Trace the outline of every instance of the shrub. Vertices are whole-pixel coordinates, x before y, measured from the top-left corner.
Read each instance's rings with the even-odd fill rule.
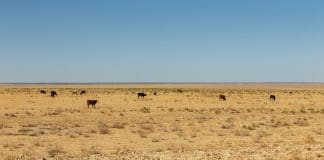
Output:
[[[150,113],[150,108],[148,107],[143,107],[143,109],[142,107],[140,111],[144,113]]]
[[[61,147],[57,145],[50,147],[47,149],[47,152],[50,158],[51,157],[52,158],[57,156],[60,155],[64,154],[65,152],[62,147]]]
[[[99,122],[98,125],[98,129],[100,134],[109,134],[110,133],[110,129],[108,125],[107,124],[103,122]]]

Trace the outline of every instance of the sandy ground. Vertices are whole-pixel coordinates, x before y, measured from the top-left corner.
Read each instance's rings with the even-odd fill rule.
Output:
[[[0,89],[0,159],[143,159],[235,159],[239,160],[250,159],[264,160],[279,159],[324,159],[324,84],[151,84],[95,85],[15,85],[1,84]],[[57,90],[58,96],[54,98],[39,93],[41,89],[48,91]],[[97,99],[99,103],[96,108],[87,108],[86,99]],[[87,90],[87,95],[72,95],[73,90]],[[144,91],[148,96],[144,99],[137,99],[137,92]],[[268,101],[270,93],[276,95],[278,101],[274,102]],[[218,99],[219,94],[226,94],[227,102]],[[156,97],[152,94],[157,91]]]

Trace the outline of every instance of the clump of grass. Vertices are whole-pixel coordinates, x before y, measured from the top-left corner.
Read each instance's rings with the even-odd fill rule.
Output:
[[[141,124],[140,128],[141,126],[141,129],[151,132],[153,132],[153,125],[151,124]]]
[[[25,134],[29,133],[33,131],[33,129],[27,128],[23,127],[25,128],[21,128],[21,129],[17,131],[23,134]]]
[[[250,133],[246,130],[235,130],[234,133],[235,136],[250,136]]]
[[[221,111],[219,110],[215,110],[215,114],[221,114]]]
[[[29,136],[37,136],[45,134],[46,133],[42,130],[36,130],[32,131],[30,134],[29,132]]]
[[[324,108],[320,110],[320,113],[324,114]]]
[[[25,127],[37,127],[37,125],[32,123],[28,123],[21,126]]]
[[[230,123],[225,123],[220,127],[223,129],[231,129],[235,127],[234,124]]]
[[[148,132],[143,130],[139,130],[138,133],[141,138],[147,138],[148,136]]]
[[[85,156],[92,155],[102,155],[103,153],[101,147],[96,145],[97,146],[92,146],[88,148],[84,149],[82,149],[83,154],[85,154]]]
[[[303,107],[302,109],[300,109],[301,114],[302,113],[306,113],[306,111]]]
[[[303,118],[298,118],[295,122],[294,120],[294,124],[299,126],[306,127],[304,126],[309,126],[309,124],[306,118],[302,119]]]
[[[6,143],[4,145],[3,143],[3,148],[9,148],[10,146],[10,144]]]
[[[317,134],[318,135],[324,135],[324,129],[320,128],[317,128],[316,130],[315,128],[313,132]]]
[[[312,144],[316,142],[315,141],[314,137],[313,137],[309,135],[308,135],[304,138],[304,142],[308,144]]]
[[[185,111],[192,112],[193,112],[193,109],[185,108]]]
[[[113,122],[112,128],[123,129],[124,129],[127,124],[128,123],[122,122],[124,123],[119,122],[115,122],[114,124]]]
[[[150,108],[148,107],[144,107],[140,109],[141,112],[146,113],[150,113]]]
[[[18,117],[13,113],[6,113],[3,115],[10,117]]]
[[[154,137],[153,139],[152,137],[152,142],[157,143],[155,142],[160,142],[161,141],[160,138],[156,137]]]
[[[47,147],[47,152],[50,158],[53,158],[59,156],[57,155],[61,155],[65,154],[65,152],[63,148],[61,146],[55,145],[56,146],[52,146],[48,148]]]
[[[100,134],[107,134],[111,133],[109,126],[105,123],[103,122],[99,122],[97,126]]]
[[[60,107],[58,108],[56,108],[53,113],[53,115],[59,115],[63,113],[64,111],[64,109]]]
[[[269,126],[277,128],[278,127],[288,127],[290,124],[286,121],[284,119],[278,120],[277,121],[273,119],[271,121],[272,124]]]
[[[255,124],[250,124],[252,125],[244,125],[241,127],[249,130],[254,130],[259,126]]]

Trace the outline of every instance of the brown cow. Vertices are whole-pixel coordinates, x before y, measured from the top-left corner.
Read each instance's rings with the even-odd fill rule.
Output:
[[[96,100],[87,100],[88,109],[91,104],[92,108],[95,108],[95,105],[99,102]]]
[[[50,94],[51,92],[51,97],[56,97],[57,96],[57,92],[55,91],[51,91]]]
[[[40,90],[41,95],[42,94],[46,94],[46,91],[44,90]]]
[[[80,95],[86,94],[86,91],[84,90],[83,89],[80,93]]]
[[[224,95],[219,95],[219,100],[226,101],[226,96]]]
[[[270,95],[270,101],[274,101],[272,102],[276,101],[276,96],[274,95]]]

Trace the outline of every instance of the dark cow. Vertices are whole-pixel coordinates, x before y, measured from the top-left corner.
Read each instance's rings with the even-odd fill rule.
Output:
[[[57,92],[55,91],[51,91],[50,94],[51,92],[51,97],[53,97],[57,96]]]
[[[219,100],[224,101],[226,101],[226,96],[224,95],[219,95]]]
[[[144,93],[138,93],[138,98],[140,98],[140,97],[144,99],[145,96],[148,96]]]
[[[272,102],[276,101],[276,96],[274,95],[270,95],[270,101],[274,101]]]
[[[42,94],[46,94],[46,91],[44,90],[40,90],[41,95]]]
[[[80,93],[80,95],[86,94],[86,91],[84,90],[83,89]]]
[[[155,96],[158,94],[155,92],[152,94]]]
[[[95,105],[99,102],[96,100],[87,100],[88,109],[91,104],[92,108],[93,108],[97,107]]]

